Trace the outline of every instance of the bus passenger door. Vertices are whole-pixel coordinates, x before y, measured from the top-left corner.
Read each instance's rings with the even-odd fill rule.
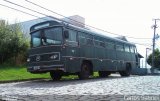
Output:
[[[66,35],[64,31],[64,33],[65,41],[64,39],[65,45],[65,57],[64,55],[65,59],[65,63],[66,69],[67,72],[71,72],[73,73],[79,71],[80,62],[79,61],[79,50],[77,36],[77,31],[69,29],[68,28],[66,33],[67,33]]]

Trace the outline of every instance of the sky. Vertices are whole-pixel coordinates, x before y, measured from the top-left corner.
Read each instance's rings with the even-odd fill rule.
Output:
[[[158,0],[30,0],[33,2],[40,5],[53,11],[61,14],[65,16],[79,15],[85,18],[85,24],[90,25],[107,31],[118,34],[122,36],[128,36],[138,38],[151,38],[149,39],[133,39],[125,37],[130,41],[135,43],[146,44],[147,44],[147,46],[139,45],[137,45],[137,49],[139,53],[143,55],[145,57],[146,53],[146,48],[152,48],[151,43],[152,45],[153,31],[152,27],[154,23],[153,19],[155,19],[160,18],[160,1]],[[36,17],[31,16],[0,6],[0,19],[4,19],[8,21],[9,23],[20,22],[29,20],[36,19]],[[47,11],[39,8],[29,3],[24,0],[7,0],[24,6],[46,14],[47,15],[53,16],[55,17],[62,18],[62,17]],[[3,4],[14,8],[19,9],[37,16],[40,17],[44,17],[41,15],[21,8],[10,4],[2,0],[0,0],[0,4]],[[156,47],[159,48],[160,46],[159,42],[160,42],[158,38],[156,41]],[[156,33],[160,35],[160,28],[157,28]],[[160,21],[157,21],[157,25],[160,26]],[[107,33],[103,33],[106,35],[111,36],[111,34]],[[143,65],[144,67],[145,58],[142,61]],[[148,49],[148,54],[149,54],[153,51],[149,51]]]

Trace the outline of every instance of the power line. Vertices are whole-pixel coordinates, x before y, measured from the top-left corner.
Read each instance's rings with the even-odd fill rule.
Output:
[[[12,7],[6,5],[0,4],[0,5],[14,10],[28,15],[41,19],[46,20],[48,20],[37,16],[23,11]]]
[[[16,11],[22,12],[22,13],[36,17],[47,21],[47,19],[41,18],[32,14],[19,10],[5,5],[1,4],[0,5],[11,9],[12,9]],[[132,43],[144,46],[149,46],[151,45],[138,43],[130,42]]]
[[[9,3],[20,7],[31,11],[45,16],[49,16],[45,14],[37,11],[23,6],[15,3],[7,0],[2,0]],[[54,18],[58,20],[60,19],[56,18]],[[55,17],[50,17],[50,16],[48,17],[53,18]]]
[[[147,44],[139,43],[131,42],[131,43],[144,46],[153,46],[151,44]]]
[[[7,6],[2,4],[0,4],[2,6],[15,10],[23,13],[29,15],[39,18],[45,20],[49,20],[47,19],[41,18],[32,14],[26,12],[18,9],[16,9],[12,7]],[[130,43],[141,45],[146,46],[150,46],[152,45],[146,44],[144,44],[132,42]]]
[[[83,25],[85,25],[82,23],[73,19],[67,17],[63,15],[53,11],[42,6],[28,0],[25,0],[25,1],[34,5],[41,8],[51,12],[58,15],[66,18],[73,21]],[[86,26],[99,30],[105,32],[115,35],[118,35],[119,37],[119,34],[114,33],[107,31],[104,30],[99,28],[94,27],[90,25],[85,24]],[[137,38],[128,36],[124,36],[126,37],[134,39],[153,39],[151,38]]]
[[[9,3],[20,7],[31,11],[37,13],[51,18],[52,19],[64,22],[69,24],[73,24],[72,23],[59,19],[55,17],[51,16],[48,15],[34,10],[23,6],[10,1],[6,0],[4,0],[4,1]],[[88,30],[89,29],[85,28],[86,29]]]
[[[4,0],[4,1],[15,5],[29,10],[37,13],[42,15],[49,16],[51,18],[62,21],[63,22],[69,23],[69,22],[62,20],[61,20],[57,18],[52,16],[52,17],[48,15],[34,10],[23,6],[7,0]],[[79,23],[84,25],[84,24],[78,21],[74,20],[63,15],[55,12],[46,8],[39,5],[30,1],[26,0],[24,0],[34,5],[46,10],[58,15],[59,15],[68,19]],[[107,31],[106,31],[102,29],[98,28],[88,25],[85,24],[87,26],[91,28],[95,29],[108,33],[115,35],[118,35],[119,37],[119,34],[114,33]],[[124,36],[126,37],[134,39],[152,39],[150,38],[137,38],[128,36]]]

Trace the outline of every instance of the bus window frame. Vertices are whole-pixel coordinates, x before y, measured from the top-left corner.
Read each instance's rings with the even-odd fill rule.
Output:
[[[78,47],[79,46],[78,35],[78,31],[72,28],[67,28],[69,27],[65,28],[64,27],[63,36],[63,41],[65,46]],[[64,36],[64,31],[68,31],[69,35],[70,38],[70,35],[69,30],[75,31],[76,33],[76,41],[67,41],[67,40]],[[68,37],[68,39],[69,39],[69,38]],[[70,45],[70,43],[71,43],[71,44]],[[76,44],[73,44],[74,43]]]
[[[63,26],[59,26],[55,25],[56,26],[51,26],[47,27],[34,30],[33,29],[30,33],[31,37],[30,36],[31,42],[30,40],[31,44],[30,42],[31,46],[31,48],[37,48],[37,47],[33,47],[33,42],[32,35],[35,31],[36,32],[40,31],[40,35],[41,41],[40,39],[41,43],[40,41],[41,45],[39,46],[38,47],[48,46],[57,45],[61,45],[65,42],[63,42],[64,38],[63,37],[63,33],[64,31]],[[58,27],[62,29],[62,37],[61,44],[57,44],[43,45],[42,42],[42,34],[46,28],[47,29],[53,28],[56,27],[54,28]]]

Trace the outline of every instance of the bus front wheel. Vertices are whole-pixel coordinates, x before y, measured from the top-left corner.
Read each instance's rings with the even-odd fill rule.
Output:
[[[91,70],[91,67],[89,63],[85,62],[81,65],[81,71],[78,73],[79,79],[88,79],[91,73],[90,68]]]
[[[52,80],[56,81],[61,79],[62,75],[61,71],[52,71],[51,73],[50,71],[50,75],[52,79]]]

